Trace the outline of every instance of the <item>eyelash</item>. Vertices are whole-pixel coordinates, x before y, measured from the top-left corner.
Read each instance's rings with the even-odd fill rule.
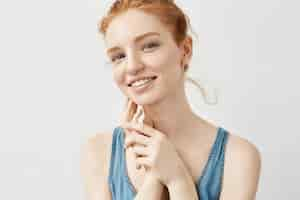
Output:
[[[157,47],[161,46],[160,45],[159,43],[155,42],[150,42],[146,44],[141,48],[144,49],[145,47],[149,47],[150,45],[150,48]],[[115,62],[115,59],[119,57],[119,56],[123,54],[117,54],[117,55],[112,57],[111,61],[114,62]]]

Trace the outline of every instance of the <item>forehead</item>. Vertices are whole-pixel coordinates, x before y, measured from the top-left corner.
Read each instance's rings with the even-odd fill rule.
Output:
[[[165,25],[161,23],[159,19],[155,16],[135,9],[130,9],[130,10],[114,18],[111,22],[107,29],[105,40],[106,47],[109,48],[116,46],[125,45],[128,43],[133,42],[136,37],[144,34],[148,32],[158,32],[161,38],[166,39],[171,36],[169,31]]]

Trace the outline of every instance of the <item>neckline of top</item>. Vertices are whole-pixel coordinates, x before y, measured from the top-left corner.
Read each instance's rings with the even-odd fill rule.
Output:
[[[208,166],[209,163],[211,162],[212,156],[220,136],[221,136],[221,134],[224,130],[222,127],[218,126],[217,129],[215,138],[210,150],[205,166],[200,176],[197,180],[195,184],[197,186],[199,186],[203,177],[206,173]],[[130,180],[127,169],[126,157],[126,153],[124,147],[123,149],[125,133],[122,127],[120,127],[121,133],[121,143],[123,156],[123,160],[122,160],[124,168],[123,167],[123,172],[126,180],[130,188],[135,195],[137,192],[134,187]]]

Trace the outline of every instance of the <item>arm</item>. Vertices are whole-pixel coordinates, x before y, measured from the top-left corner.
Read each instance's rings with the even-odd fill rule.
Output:
[[[163,192],[164,187],[156,178],[152,176],[146,175],[145,181],[144,182],[142,186],[139,190],[137,194],[134,199],[135,200],[146,200],[161,199]]]
[[[85,200],[110,200],[112,199],[106,177],[108,176],[107,163],[108,162],[107,157],[107,151],[109,146],[106,142],[110,139],[108,134],[102,134],[97,137],[90,138],[86,143],[81,146],[80,155],[80,174],[83,182],[85,193]]]
[[[258,186],[259,179],[261,166],[261,158],[260,153],[256,147],[251,143],[244,139],[238,137],[234,139],[228,141],[227,148],[227,158],[225,155],[224,177],[222,190],[220,196],[220,200],[256,200],[256,193]]]
[[[195,185],[191,176],[188,172],[186,168],[183,165],[183,175],[172,181],[167,185],[170,195],[170,200],[180,200],[184,199],[193,200],[198,200],[198,197]]]

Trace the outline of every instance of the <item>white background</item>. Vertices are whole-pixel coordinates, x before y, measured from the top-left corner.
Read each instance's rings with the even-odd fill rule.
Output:
[[[124,98],[112,80],[111,69],[106,65],[103,44],[97,32],[97,22],[107,9],[109,1],[80,0],[22,1],[1,1],[0,8],[0,199],[12,200],[23,199],[37,200],[42,199],[84,199],[81,181],[79,174],[79,154],[80,146],[89,137],[99,132],[111,131],[118,121]],[[253,142],[262,153],[262,169],[257,197],[258,200],[271,199],[275,200],[288,199],[297,199],[300,195],[298,186],[300,165],[299,156],[299,106],[300,96],[298,75],[300,64],[299,57],[300,51],[299,2],[295,0],[254,0],[178,1],[178,5],[189,15],[193,29],[199,35],[199,40],[194,40],[194,56],[192,61],[190,75],[199,78],[208,88],[219,87],[219,103],[215,106],[209,106],[204,103],[200,93],[193,86],[188,88],[191,103],[200,115],[236,134]]]

